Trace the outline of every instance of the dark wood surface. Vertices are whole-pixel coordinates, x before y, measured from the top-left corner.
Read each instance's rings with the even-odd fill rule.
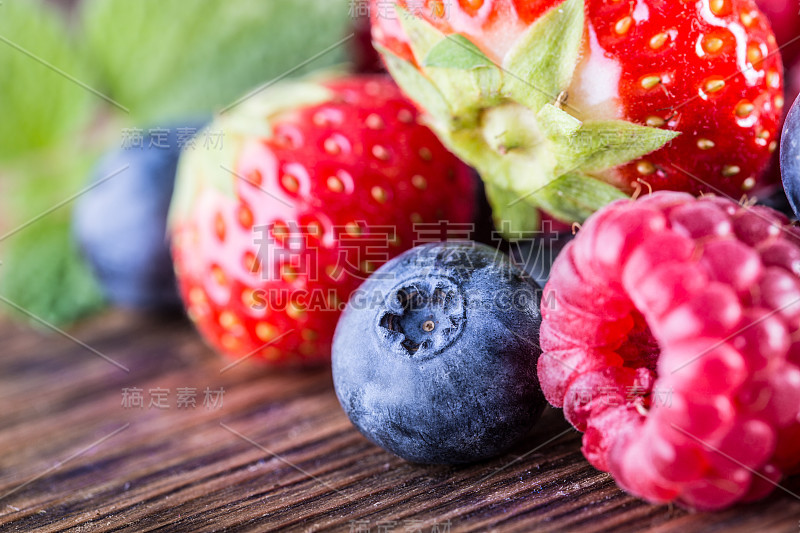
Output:
[[[580,454],[580,436],[564,422],[559,411],[548,411],[536,432],[514,452],[490,462],[464,468],[410,465],[370,444],[350,424],[337,403],[328,371],[272,373],[247,361],[221,373],[227,362],[210,353],[187,324],[177,318],[144,318],[118,313],[112,313],[70,331],[75,339],[0,322],[0,531],[211,531],[215,530],[380,531],[619,531],[692,532],[800,531],[800,501],[779,491],[766,501],[714,514],[693,514],[673,507],[649,505],[618,490],[609,476],[590,467]],[[143,389],[144,408],[123,406],[124,389]],[[177,406],[178,388],[197,388],[196,407]],[[168,408],[150,407],[150,389],[167,389]],[[205,388],[222,390],[222,406],[202,405]],[[784,485],[797,493],[800,483],[792,479]],[[111,358],[129,372],[105,361],[101,355]]]

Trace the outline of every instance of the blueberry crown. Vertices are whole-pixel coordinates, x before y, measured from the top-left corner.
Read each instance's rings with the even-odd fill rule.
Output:
[[[377,315],[377,332],[382,341],[388,343],[394,353],[407,357],[421,359],[434,356],[442,351],[455,341],[462,332],[466,319],[466,309],[465,300],[457,284],[449,278],[436,276],[430,276],[403,281],[391,290],[384,301],[384,307]]]

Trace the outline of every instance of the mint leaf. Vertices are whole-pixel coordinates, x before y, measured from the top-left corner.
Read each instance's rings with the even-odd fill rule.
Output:
[[[294,76],[344,61],[349,41],[333,46],[352,34],[348,0],[192,0],[86,0],[82,15],[84,31],[89,53],[96,64],[112,97],[129,108],[134,119],[141,124],[166,123],[196,114],[203,114],[231,103],[251,89],[289,72]],[[331,50],[306,65],[308,60],[327,49]]]
[[[38,153],[33,157],[18,160],[4,167],[0,177],[0,186],[6,194],[0,196],[0,211],[4,214],[0,232],[0,294],[33,314],[58,326],[70,323],[102,307],[104,299],[71,234],[71,212],[74,204],[68,200],[86,187],[86,178],[99,153],[94,149],[87,149],[83,140],[77,138],[57,148]],[[25,318],[11,307],[0,302],[0,313]]]
[[[0,253],[0,295],[39,318],[57,326],[70,323],[77,319],[103,307],[104,299],[99,288],[72,239],[67,216],[53,214],[51,218],[43,219],[16,236],[11,237]],[[29,319],[5,303],[0,301],[0,312],[7,313]]]
[[[534,23],[519,40],[504,60],[504,67],[511,74],[506,77],[505,89],[512,95],[512,99],[534,110],[538,110],[545,104],[553,101],[569,86],[578,60],[584,27],[584,0],[567,0],[561,4],[553,8]]]
[[[53,10],[44,8],[39,0],[7,0],[0,5],[0,70],[3,74],[0,91],[0,160],[10,160],[52,145],[73,133],[87,121],[90,105],[98,99],[78,83],[93,85],[93,81],[79,58],[64,22]]]

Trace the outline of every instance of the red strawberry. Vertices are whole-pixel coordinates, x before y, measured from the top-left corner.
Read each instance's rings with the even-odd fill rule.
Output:
[[[528,204],[545,210],[564,221],[580,220],[609,201],[639,188],[672,189],[696,193],[716,190],[737,197],[764,185],[762,175],[775,148],[783,100],[783,71],[770,25],[752,0],[643,1],[573,0],[434,0],[425,3],[397,0],[394,12],[377,0],[372,1],[373,36],[394,78],[426,113],[428,121],[448,146],[481,172],[497,213],[528,229],[537,222]]]
[[[234,357],[252,357],[278,364],[306,364],[327,362],[340,307],[372,269],[414,245],[416,223],[444,221],[468,224],[472,219],[475,184],[471,170],[445,149],[430,130],[418,122],[416,110],[387,76],[362,76],[315,82],[283,82],[253,97],[209,126],[209,131],[224,133],[225,151],[201,149],[186,152],[181,163],[171,217],[174,260],[180,288],[190,316],[213,348]]]

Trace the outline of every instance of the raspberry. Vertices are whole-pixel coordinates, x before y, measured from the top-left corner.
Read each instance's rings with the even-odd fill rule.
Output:
[[[658,192],[634,202],[618,201],[593,215],[557,259],[543,296],[541,339],[543,354],[538,363],[539,379],[546,396],[583,435],[583,454],[596,468],[610,472],[621,487],[654,503],[674,502],[689,508],[713,510],[766,497],[783,477],[797,472],[800,464],[800,342],[795,342],[800,332],[800,234],[783,215],[764,207],[746,207],[719,197],[696,198],[682,193]]]

